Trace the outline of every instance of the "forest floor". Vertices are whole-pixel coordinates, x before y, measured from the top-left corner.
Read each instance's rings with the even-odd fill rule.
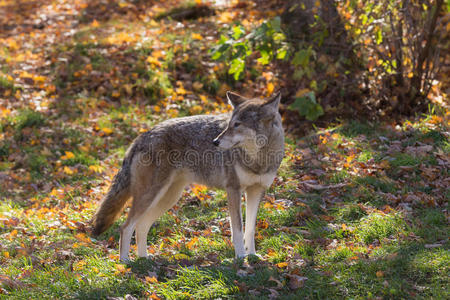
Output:
[[[0,29],[0,297],[21,299],[130,297],[160,299],[239,298],[315,299],[334,298],[372,299],[385,298],[450,298],[449,215],[448,211],[450,151],[448,113],[436,110],[409,120],[386,122],[342,121],[308,131],[304,136],[294,135],[296,124],[287,123],[286,155],[275,181],[260,205],[256,237],[257,258],[234,260],[224,192],[197,185],[189,186],[178,204],[153,225],[148,238],[150,259],[138,259],[132,253],[132,262],[125,264],[118,261],[118,228],[125,218],[125,213],[110,230],[94,240],[88,233],[88,222],[118,169],[125,151],[135,137],[160,121],[177,116],[228,111],[230,107],[224,102],[224,92],[229,89],[253,91],[254,95],[269,95],[277,84],[277,73],[268,66],[260,67],[254,79],[230,87],[220,63],[211,60],[208,50],[219,37],[220,31],[235,20],[250,24],[275,13],[242,7],[222,8],[213,15],[178,22],[167,16],[178,16],[179,0],[155,4],[150,1],[0,1],[0,15],[7,16]]]

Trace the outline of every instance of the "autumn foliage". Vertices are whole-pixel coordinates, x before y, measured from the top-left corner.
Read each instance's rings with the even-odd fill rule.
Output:
[[[54,298],[101,298],[112,297],[164,299],[241,298],[370,298],[449,298],[448,211],[450,153],[448,111],[449,77],[449,1],[381,1],[363,0],[341,1],[268,1],[20,0],[0,0],[0,296],[19,299]],[[118,263],[118,229],[124,217],[96,240],[89,235],[88,222],[117,171],[128,145],[134,138],[164,119],[190,115],[229,112],[224,95],[230,89],[249,96],[267,96],[280,89],[283,96],[281,111],[286,132],[286,155],[275,181],[261,202],[255,239],[258,256],[234,261],[225,193],[194,184],[185,191],[180,202],[157,222],[148,235],[150,260],[135,260],[128,264]]]

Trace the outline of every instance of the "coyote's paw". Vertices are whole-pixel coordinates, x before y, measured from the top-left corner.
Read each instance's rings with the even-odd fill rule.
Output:
[[[121,259],[120,257],[120,262],[123,263],[128,264],[126,263],[130,263],[130,261],[129,257],[122,257]]]

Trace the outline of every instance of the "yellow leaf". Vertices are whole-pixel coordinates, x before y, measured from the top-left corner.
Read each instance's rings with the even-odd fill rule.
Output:
[[[57,196],[58,195],[58,191],[54,188],[53,188],[49,195],[52,196]]]
[[[188,249],[192,249],[192,248],[194,245],[198,240],[197,236],[196,238],[195,236],[191,241],[186,244],[186,245]]]
[[[349,164],[352,160],[353,162],[353,160],[355,156],[356,155],[352,154],[346,158],[346,160]]]
[[[159,300],[162,298],[158,297],[154,292],[148,297],[151,299],[155,300]]]
[[[75,238],[78,239],[78,240],[86,243],[90,243],[91,242],[90,238],[86,236],[87,235],[83,233],[79,233],[75,235]]]
[[[165,57],[165,53],[163,51],[159,50],[155,51],[152,52],[152,57],[159,59],[159,58],[163,58]]]
[[[65,151],[65,155],[61,156],[62,161],[63,160],[67,160],[71,159],[75,157],[74,153],[73,153],[69,151]]]
[[[103,167],[102,167],[98,165],[91,165],[90,167],[89,165],[89,170],[93,171],[94,172],[99,173],[103,171]]]
[[[73,268],[75,271],[79,271],[83,269],[83,268],[86,264],[86,261],[82,260],[80,261],[79,261],[74,264],[73,263]]]
[[[288,266],[288,263],[286,262],[279,262],[281,263],[277,263],[276,266],[280,268],[283,268]]]
[[[74,172],[70,167],[66,166],[64,166],[63,171],[65,173],[69,175],[75,174],[74,173]]]
[[[304,95],[309,92],[311,91],[307,88],[304,89],[302,89],[298,90],[295,96],[298,98],[302,97]]]
[[[99,25],[98,21],[95,19],[94,19],[91,24],[92,27],[98,27]]]
[[[84,152],[88,152],[89,150],[89,145],[81,145],[83,146],[79,146],[79,149]]]
[[[271,82],[267,84],[267,91],[269,95],[272,94],[272,93],[274,89],[274,87],[273,82],[272,84]]]
[[[174,118],[178,116],[179,112],[177,109],[171,109],[167,110],[167,113],[169,117]]]
[[[10,237],[14,237],[17,236],[18,232],[15,228],[12,232],[11,230]]]
[[[151,283],[157,283],[158,281],[156,277],[155,276],[149,277],[151,276],[145,276],[145,278],[146,282]]]
[[[111,95],[112,95],[112,97],[116,98],[120,97],[120,92],[118,91],[113,91]]]
[[[116,264],[115,266],[117,271],[119,271],[121,273],[125,273],[126,271],[126,269],[124,265],[120,264]]]
[[[182,95],[183,95],[187,93],[185,89],[182,87],[180,87],[176,89],[176,93]]]
[[[199,114],[203,111],[203,107],[199,105],[196,105],[191,108],[190,109],[190,113],[193,115]]]
[[[234,16],[230,13],[226,11],[221,14],[220,13],[219,20],[223,23],[227,23],[231,21],[232,21],[233,17]]]
[[[101,128],[101,129],[104,133],[108,135],[112,133],[114,131],[112,129],[105,127],[106,128]]]
[[[176,260],[189,259],[189,256],[185,255],[187,254],[180,253],[178,253],[174,255],[174,257]]]
[[[38,82],[43,83],[46,79],[46,77],[44,76],[35,76],[33,79],[34,81],[38,83]]]
[[[197,33],[192,33],[191,37],[193,38],[191,39],[198,40],[203,40],[203,39],[202,35],[201,35]]]
[[[274,206],[269,202],[265,202],[267,203],[264,203],[263,207],[266,209],[272,208]]]
[[[18,50],[19,48],[19,47],[16,41],[10,38],[9,40],[8,38],[8,47],[13,51]]]
[[[157,59],[151,56],[150,56],[145,60],[149,63],[156,66],[160,67],[162,66],[161,62]]]
[[[11,110],[6,108],[0,108],[1,112],[0,116],[2,117],[6,117],[11,114]],[[10,91],[9,89],[8,91]]]

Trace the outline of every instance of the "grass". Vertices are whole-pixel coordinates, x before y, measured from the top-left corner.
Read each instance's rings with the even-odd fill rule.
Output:
[[[1,94],[27,94],[31,100],[42,96],[49,104],[40,108],[17,108],[21,102],[14,98],[10,110],[0,110],[0,298],[11,299],[104,299],[129,295],[139,298],[192,299],[392,299],[449,299],[449,256],[447,208],[448,199],[446,158],[450,151],[445,120],[441,115],[429,114],[394,127],[389,124],[352,121],[313,131],[308,139],[286,135],[286,153],[275,181],[260,205],[255,239],[258,256],[236,261],[231,241],[226,196],[221,190],[188,189],[178,204],[155,223],[148,235],[150,259],[136,259],[134,241],[130,263],[124,264],[118,261],[119,226],[126,220],[123,213],[109,230],[96,239],[87,234],[88,222],[116,172],[128,146],[137,135],[163,120],[177,116],[204,113],[217,113],[227,109],[220,97],[235,84],[223,66],[213,64],[204,56],[210,47],[208,32],[212,23],[205,17],[203,21],[188,21],[188,32],[173,32],[177,22],[170,21],[171,10],[161,10],[152,15],[164,19],[158,23],[146,16],[126,24],[113,18],[107,22],[98,21],[98,27],[86,24],[56,47],[45,49],[45,56],[59,58],[49,64],[39,64],[48,78],[27,79],[27,89],[20,88],[21,78],[0,77]],[[267,84],[263,68],[255,70],[255,84],[261,80]],[[139,45],[132,41],[136,36],[149,38]],[[433,147],[431,151],[417,152],[424,145]],[[20,65],[10,65],[10,70],[20,70]],[[193,32],[205,37],[193,40]],[[40,46],[32,53],[38,55]]]
[[[28,127],[37,127],[42,126],[45,122],[44,116],[40,113],[36,111],[28,109],[24,109],[26,110],[21,110],[13,120],[15,129],[18,131]]]
[[[282,299],[317,298],[448,298],[448,223],[442,207],[446,195],[416,184],[428,178],[421,174],[423,168],[440,168],[432,151],[419,158],[403,152],[388,153],[383,144],[393,142],[393,136],[379,144],[365,143],[365,133],[377,141],[377,132],[353,122],[349,135],[329,135],[326,142],[310,140],[306,146],[315,151],[311,154],[319,163],[312,165],[299,154],[294,137],[289,137],[286,147],[288,155],[284,159],[276,182],[261,205],[258,218],[256,245],[260,259],[235,260],[229,231],[226,196],[222,191],[185,192],[182,201],[152,227],[148,236],[150,259],[136,259],[133,253],[131,264],[118,263],[118,228],[124,221],[124,216],[97,240],[86,235],[86,225],[106,187],[101,175],[110,177],[139,125],[151,126],[154,122],[131,106],[117,108],[113,106],[93,123],[83,117],[90,110],[82,110],[73,120],[81,130],[67,127],[65,123],[46,119],[42,113],[27,110],[3,120],[3,133],[10,137],[1,146],[1,165],[6,171],[13,144],[20,143],[25,161],[19,166],[22,184],[34,184],[38,189],[2,192],[0,215],[2,294],[12,299],[33,298],[77,298],[81,299],[123,297],[127,294],[145,298],[154,295],[165,299],[218,298],[248,299],[267,298],[275,292]],[[307,277],[301,288],[291,288],[293,276]],[[40,143],[27,144],[27,138],[34,139],[38,130],[43,130]],[[51,151],[46,151],[46,140],[57,141]],[[402,183],[403,176],[413,176],[414,182]],[[103,169],[94,172],[88,168],[103,164]],[[101,128],[115,128],[111,134],[102,133]],[[59,184],[45,188],[48,178]],[[364,174],[369,168],[380,168],[376,173]],[[441,143],[438,139],[420,139],[429,143]],[[349,143],[350,149],[341,149],[341,143]],[[441,170],[432,176],[445,176],[445,170]],[[405,168],[413,167],[414,172],[402,173]],[[406,142],[404,147],[413,147],[414,143]],[[322,157],[329,157],[327,163],[321,163]],[[89,102],[88,98],[80,98],[83,103]],[[303,184],[310,181],[314,188]],[[405,134],[404,142],[412,137]],[[53,131],[47,130],[51,121]]]
[[[75,298],[84,299],[114,297],[122,297],[128,294],[140,297],[155,295],[167,299],[203,299],[212,297],[245,299],[267,298],[276,291],[281,299],[316,298],[447,298],[449,256],[447,243],[448,223],[440,207],[426,207],[419,203],[415,211],[411,212],[386,206],[386,194],[398,195],[398,181],[395,173],[387,173],[376,176],[354,176],[351,167],[338,171],[322,184],[349,183],[338,190],[298,190],[302,183],[300,170],[303,161],[297,161],[296,148],[292,143],[286,147],[292,155],[284,159],[279,176],[285,182],[276,184],[260,207],[256,239],[258,253],[262,258],[245,262],[233,259],[233,250],[230,240],[224,192],[185,193],[180,204],[163,216],[151,230],[148,238],[151,259],[133,259],[131,263],[125,265],[118,262],[118,226],[124,221],[123,217],[96,241],[85,234],[85,225],[96,206],[92,199],[99,199],[104,191],[92,189],[99,184],[86,179],[97,176],[64,175],[60,186],[45,192],[35,192],[28,202],[3,201],[0,210],[2,221],[0,230],[3,240],[0,255],[3,282],[2,293],[12,299],[33,298]],[[57,157],[52,153],[38,154],[39,144],[28,148],[27,168],[33,173],[46,174],[58,167],[45,162],[59,159],[62,167],[87,166],[100,163],[102,154],[92,154],[76,149],[80,142],[89,141],[94,142],[98,137],[66,129],[55,132],[66,139],[66,149],[62,148]],[[35,112],[25,112],[15,119],[7,131],[46,125]],[[122,123],[120,111],[110,111],[110,123],[96,122],[102,126],[113,126]],[[301,288],[290,288],[292,274],[308,278]],[[392,154],[399,166],[410,165],[411,157],[403,154]],[[121,143],[113,143],[112,153],[123,151]],[[61,160],[63,150],[71,150],[73,157]],[[327,153],[339,146],[331,141]],[[432,159],[425,159],[425,164],[431,167]],[[355,149],[365,146],[355,143]],[[374,147],[370,151],[384,151]],[[40,181],[37,176],[29,180]],[[420,191],[411,187],[408,191]],[[276,201],[269,200],[274,195]],[[355,159],[355,165],[361,162]]]
[[[405,224],[400,215],[394,213],[388,214],[374,213],[362,219],[360,223],[356,227],[354,235],[358,238],[357,239],[367,244],[371,244],[375,241],[382,241],[387,238],[391,237],[396,234],[399,234],[405,226]]]

